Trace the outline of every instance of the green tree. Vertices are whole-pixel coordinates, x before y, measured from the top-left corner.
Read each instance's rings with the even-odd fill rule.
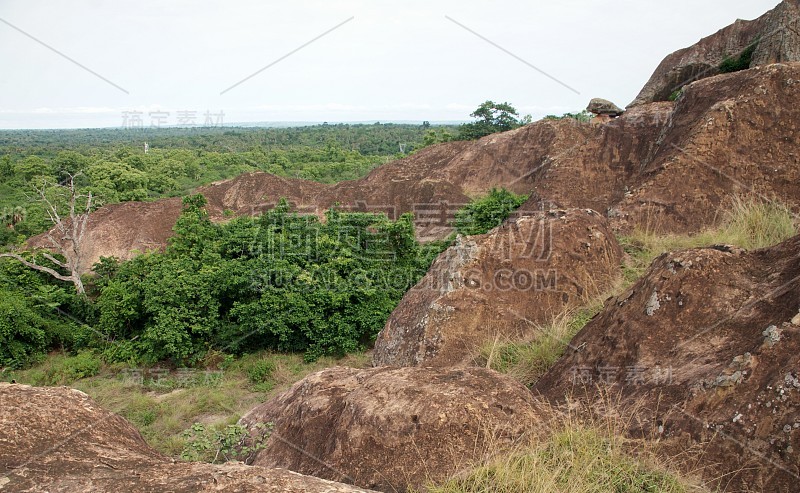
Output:
[[[522,122],[518,119],[519,115],[516,109],[507,102],[502,103],[498,103],[488,100],[478,107],[470,116],[478,120],[474,122],[462,125],[459,129],[459,137],[463,140],[471,140],[480,138],[493,133],[506,131],[515,129],[522,125]]]

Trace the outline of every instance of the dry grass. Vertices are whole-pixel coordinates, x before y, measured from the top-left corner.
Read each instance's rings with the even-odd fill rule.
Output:
[[[578,419],[574,413],[556,414],[551,423],[549,436],[529,443],[510,452],[500,451],[489,459],[440,484],[429,486],[428,491],[436,493],[560,493],[613,492],[617,493],[652,492],[674,493],[696,491],[708,491],[698,480],[682,476],[669,464],[660,459],[649,442],[624,438],[627,424],[619,417],[622,413],[600,418]]]
[[[732,245],[749,250],[772,246],[798,234],[798,219],[789,207],[778,201],[749,196],[734,196],[724,211],[720,225],[691,235],[661,234],[655,226],[636,229],[632,234],[620,238],[620,242],[629,255],[629,260],[625,268],[625,278],[629,284],[641,277],[656,257],[670,251],[723,244]]]

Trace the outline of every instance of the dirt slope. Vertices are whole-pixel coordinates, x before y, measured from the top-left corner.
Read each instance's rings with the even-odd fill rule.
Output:
[[[660,256],[646,275],[627,292],[607,302],[605,309],[574,338],[566,355],[539,381],[534,389],[552,402],[563,405],[566,394],[584,402],[591,409],[600,409],[611,400],[629,411],[631,433],[660,439],[679,453],[691,444],[704,443],[701,466],[707,467],[706,477],[730,480],[729,491],[798,491],[800,468],[800,304],[800,235],[775,247],[750,252],[724,247],[680,251]]]
[[[64,387],[54,388],[37,388],[24,385],[0,383],[0,492],[57,492],[68,493],[105,492],[163,492],[184,493],[207,492],[340,493],[366,491],[350,486],[300,475],[286,470],[246,466],[240,463],[220,465],[174,462],[150,448],[132,425],[122,418],[100,408],[82,392]]]

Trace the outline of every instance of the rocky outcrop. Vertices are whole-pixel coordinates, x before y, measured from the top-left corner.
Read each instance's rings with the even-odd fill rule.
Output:
[[[210,492],[341,493],[365,491],[351,486],[305,476],[289,471],[248,466],[238,463],[219,465],[174,462],[150,448],[132,425],[122,418],[98,407],[94,401],[82,392],[64,387],[56,388],[38,388],[22,385],[0,383],[0,491],[81,493],[90,492],[155,492],[168,491],[178,493]]]
[[[800,235],[775,247],[749,252],[725,246],[668,253],[658,258],[644,277],[625,293],[607,302],[605,309],[574,338],[566,354],[536,385],[534,390],[560,406],[570,394],[572,405],[582,400],[588,409],[600,409],[612,402],[623,408],[633,436],[656,438],[680,455],[698,443],[703,459],[693,466],[708,478],[721,478],[728,491],[796,491],[800,453],[800,328],[791,322],[800,309]]]
[[[752,67],[781,62],[800,62],[800,0],[784,0],[774,9],[753,21],[738,20],[733,24],[701,40],[696,44],[673,53],[663,60],[642,90],[629,107],[666,100],[684,86],[692,82],[719,74],[722,61],[729,57],[737,58],[750,47],[755,45],[750,65]]]
[[[257,452],[253,463],[261,466],[285,468],[302,473],[390,492],[404,492],[410,487],[419,488],[427,482],[445,479],[489,453],[496,453],[527,438],[541,428],[545,413],[537,407],[529,391],[511,378],[486,369],[378,368],[362,370],[338,367],[325,370],[305,378],[283,394],[259,406],[243,417],[240,422],[252,430],[254,436],[261,433],[258,423],[273,423],[274,427],[264,449]]]
[[[620,275],[622,252],[604,217],[592,210],[573,209],[519,215],[485,235],[458,238],[455,244],[440,255],[420,282],[406,294],[378,336],[375,344],[374,364],[401,366],[448,366],[470,364],[485,344],[494,341],[528,341],[534,339],[556,315],[579,305],[608,289]]]
[[[601,98],[593,98],[585,110],[596,115],[618,116],[625,112],[612,102]]]

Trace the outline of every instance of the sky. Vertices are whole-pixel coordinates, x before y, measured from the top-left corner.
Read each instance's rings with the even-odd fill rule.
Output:
[[[614,0],[506,1],[440,0],[370,1],[144,0],[0,0],[0,129],[37,128],[78,128],[183,125],[213,125],[252,122],[465,121],[483,100],[506,101],[533,118],[582,110],[592,97],[604,97],[623,107],[632,101],[663,57],[739,19],[754,19],[778,4],[778,0]]]

